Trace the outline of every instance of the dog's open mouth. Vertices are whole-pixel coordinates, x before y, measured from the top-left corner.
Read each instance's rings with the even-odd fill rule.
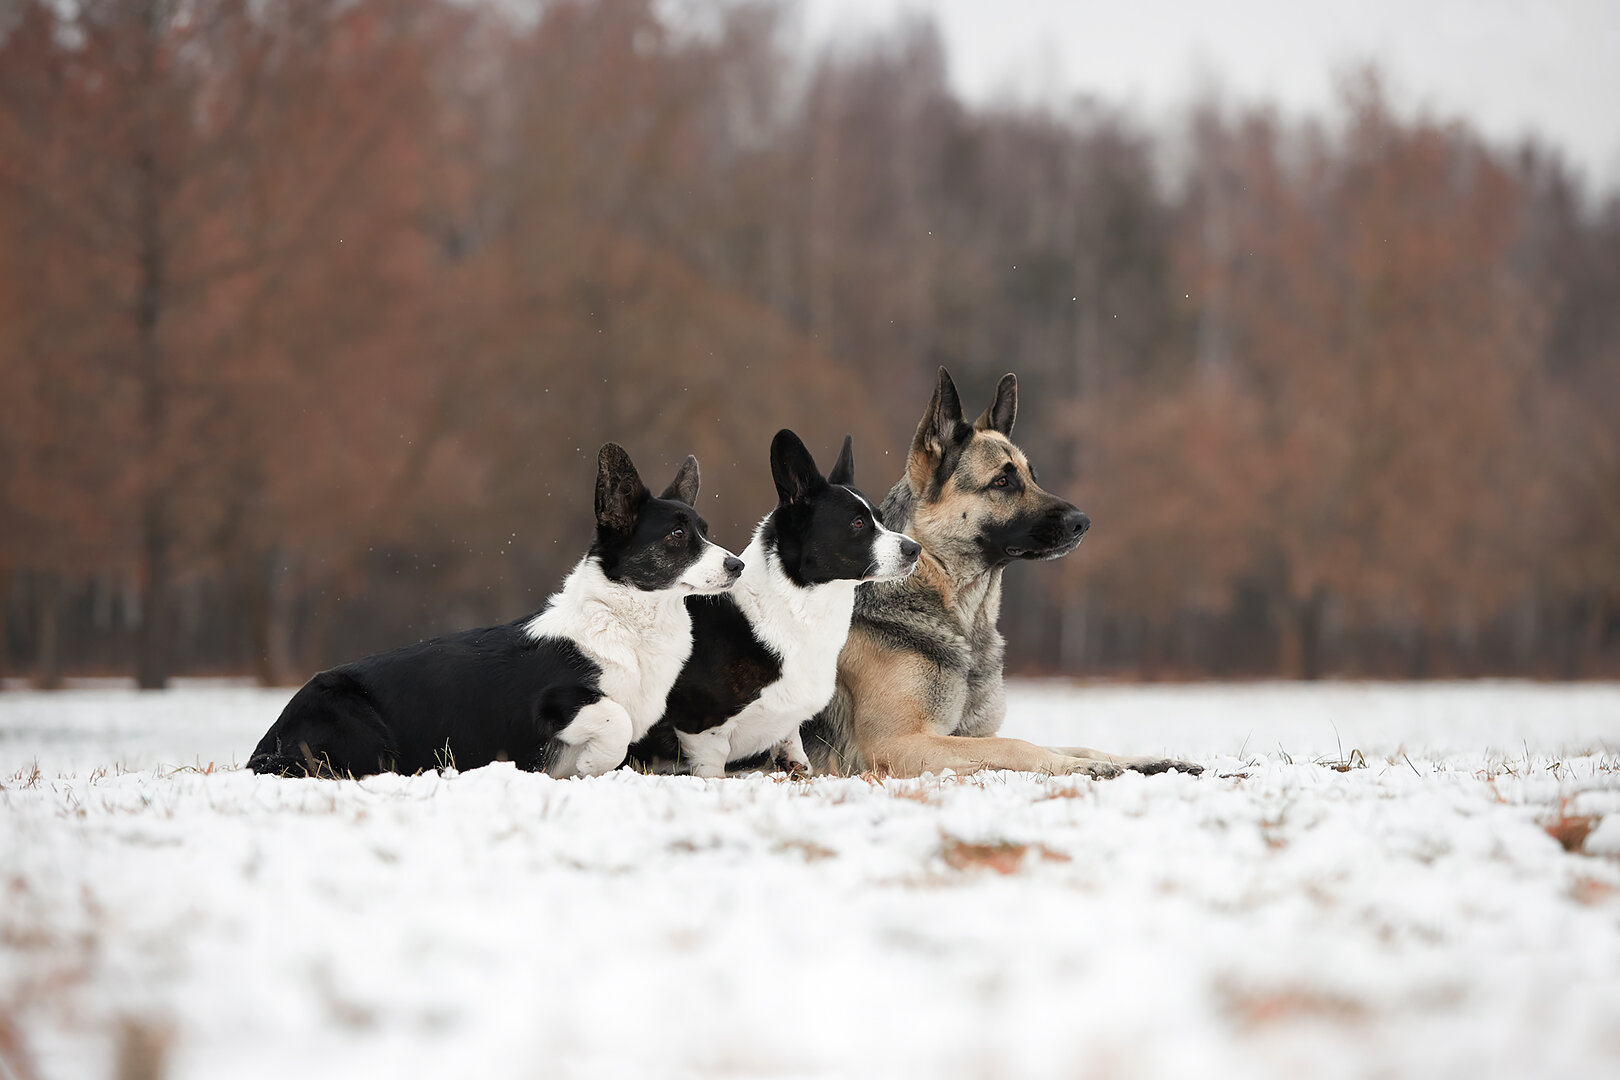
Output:
[[[1016,546],[1008,546],[1004,548],[1006,555],[1012,559],[1035,560],[1049,560],[1058,558],[1067,554],[1079,545],[1081,539],[1077,536],[1073,541],[1050,547],[1038,548],[1032,548]]]

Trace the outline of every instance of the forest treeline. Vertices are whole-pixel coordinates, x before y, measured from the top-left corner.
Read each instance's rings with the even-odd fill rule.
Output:
[[[825,458],[852,431],[860,485],[879,495],[900,475],[904,451],[942,363],[978,409],[1003,371],[1017,371],[1023,393],[1017,433],[1049,487],[1087,509],[1096,526],[1075,556],[1009,572],[1004,621],[1014,670],[1127,675],[1614,675],[1620,655],[1620,195],[1588,190],[1553,148],[1491,145],[1465,125],[1409,115],[1370,73],[1348,77],[1335,115],[1288,123],[1268,109],[1194,106],[1171,134],[1100,103],[979,106],[953,93],[938,33],[924,20],[807,56],[773,4],[555,0],[522,19],[507,5],[433,0],[27,0],[0,10],[0,675],[51,685],[68,674],[131,673],[151,687],[176,674],[238,672],[281,683],[370,649],[534,609],[587,545],[595,447],[614,439],[660,484],[689,451],[703,462],[702,508],[718,540],[738,551],[773,498],[765,452],[776,428],[791,425]]]

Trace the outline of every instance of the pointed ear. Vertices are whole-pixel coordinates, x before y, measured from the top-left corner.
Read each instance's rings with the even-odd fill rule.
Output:
[[[781,505],[804,500],[825,482],[808,450],[796,434],[784,428],[773,439],[770,456],[772,474]]]
[[[974,423],[974,428],[979,431],[994,430],[1009,438],[1015,421],[1017,409],[1017,383],[1015,374],[1009,373],[1002,377],[998,385],[994,401]]]
[[[695,505],[700,485],[699,463],[695,456],[689,454],[680,466],[674,479],[659,497],[663,499],[674,499],[690,505]]]
[[[916,492],[924,492],[940,473],[948,471],[945,467],[972,432],[963,415],[957,391],[947,370],[943,366],[939,369],[936,390],[915,434],[908,461],[908,475]]]
[[[634,529],[637,514],[649,495],[626,451],[616,444],[608,443],[599,450],[595,498],[597,527],[616,532],[628,532]]]
[[[852,450],[852,436],[847,434],[837,459],[827,477],[829,483],[839,485],[854,485],[854,470]]]

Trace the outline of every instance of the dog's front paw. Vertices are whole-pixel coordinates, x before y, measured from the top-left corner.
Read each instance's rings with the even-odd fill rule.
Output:
[[[1092,758],[1067,758],[1061,771],[1070,774],[1082,774],[1094,779],[1110,779],[1122,774],[1122,767],[1111,762]]]
[[[616,769],[624,763],[629,749],[616,743],[608,743],[594,740],[585,745],[575,762],[573,771],[576,775],[588,777],[600,776]]]
[[[810,767],[807,761],[786,752],[781,748],[777,748],[771,755],[768,762],[769,771],[785,773],[789,778],[794,780],[805,779],[810,775]]]
[[[1131,768],[1136,771],[1149,775],[1172,771],[1187,773],[1194,776],[1202,774],[1203,766],[1194,763],[1173,759],[1156,759],[1133,764]]]

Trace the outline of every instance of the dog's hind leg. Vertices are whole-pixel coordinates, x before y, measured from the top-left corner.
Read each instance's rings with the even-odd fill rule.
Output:
[[[1074,747],[1052,747],[1052,751],[1058,754],[1081,759],[1106,762],[1122,768],[1150,775],[1170,771],[1177,771],[1199,776],[1204,769],[1201,765],[1177,759],[1152,757],[1115,755],[1093,749]]]
[[[601,775],[618,767],[627,757],[633,732],[633,724],[627,711],[614,700],[603,698],[580,709],[572,721],[553,738],[547,749],[545,772],[554,777]]]
[[[397,743],[380,713],[359,685],[341,672],[322,672],[296,694],[254,750],[246,766],[256,773],[319,777],[363,776],[395,769],[399,753]]]

